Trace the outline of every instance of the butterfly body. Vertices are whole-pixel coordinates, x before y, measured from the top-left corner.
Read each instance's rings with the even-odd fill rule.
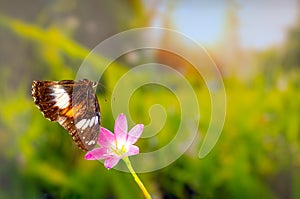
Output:
[[[85,79],[77,81],[70,80],[54,81],[33,81],[32,86],[32,96],[36,105],[47,119],[57,122],[67,130],[79,148],[86,150],[91,150],[96,145],[100,128],[101,120],[99,103],[93,87],[95,87],[96,83]]]

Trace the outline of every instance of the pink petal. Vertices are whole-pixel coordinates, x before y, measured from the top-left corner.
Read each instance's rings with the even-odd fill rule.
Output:
[[[118,117],[115,122],[114,131],[115,137],[117,142],[124,143],[126,142],[127,136],[127,131],[128,129],[126,116],[125,115],[121,113]]]
[[[104,163],[104,166],[108,169],[112,168],[118,163],[120,159],[115,157],[110,157],[106,158],[106,159]]]
[[[96,148],[86,153],[85,158],[87,160],[96,160],[103,159],[105,158],[107,154],[106,155],[107,149],[105,148]]]
[[[127,143],[132,144],[133,144],[138,140],[142,133],[144,125],[142,124],[138,124],[132,128],[129,132],[128,134]]]
[[[114,134],[105,128],[101,127],[100,130],[100,132],[98,141],[98,145],[105,147],[111,146],[111,145],[115,143],[115,139]]]
[[[134,145],[130,145],[129,149],[125,155],[126,156],[130,156],[134,155],[139,154],[139,148],[138,147]]]

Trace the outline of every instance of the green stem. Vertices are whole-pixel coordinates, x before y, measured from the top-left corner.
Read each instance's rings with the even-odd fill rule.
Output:
[[[128,157],[127,156],[123,158],[123,160],[128,168],[134,179],[142,191],[146,199],[150,199],[152,198],[150,194],[149,194],[147,190],[137,175],[132,167],[131,163]]]

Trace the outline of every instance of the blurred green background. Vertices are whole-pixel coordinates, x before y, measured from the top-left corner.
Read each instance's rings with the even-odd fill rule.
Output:
[[[36,80],[51,80],[74,79],[78,68],[91,49],[105,39],[119,32],[134,28],[152,26],[166,27],[181,31],[205,46],[222,73],[227,94],[227,112],[225,125],[219,141],[209,155],[202,159],[196,157],[202,140],[198,138],[186,153],[168,167],[139,176],[155,198],[300,198],[300,72],[300,25],[299,2],[291,0],[287,1],[279,1],[273,4],[239,1],[213,2],[209,3],[192,1],[147,1],[131,0],[98,1],[94,0],[84,1],[59,0],[55,1],[20,0],[0,1],[0,138],[0,198],[143,198],[141,193],[130,174],[114,170],[107,171],[100,162],[83,160],[84,153],[75,147],[67,132],[56,123],[52,123],[45,119],[34,105],[31,96],[31,81]],[[97,91],[103,116],[103,125],[111,130],[114,122],[110,108],[110,92],[118,78],[132,67],[149,61],[148,55],[157,62],[170,66],[181,72],[191,83],[196,91],[202,109],[199,127],[199,138],[203,137],[209,124],[210,112],[209,94],[203,80],[188,63],[178,56],[164,51],[156,51],[149,53],[145,52],[120,57],[105,74]],[[142,151],[152,151],[163,146],[173,138],[180,118],[176,98],[166,90],[146,86],[134,95],[130,108],[132,118],[138,123],[149,123],[148,108],[158,102],[171,112],[155,144],[144,138],[136,143]],[[288,24],[275,23],[291,15],[292,20]],[[270,40],[279,32],[283,34],[281,40]],[[185,44],[178,41],[178,48],[186,48]],[[267,27],[274,27],[278,32],[272,30],[264,31]],[[168,42],[168,35],[164,35],[162,42]],[[99,56],[96,61],[101,64],[104,58]],[[214,40],[204,35],[217,35]]]

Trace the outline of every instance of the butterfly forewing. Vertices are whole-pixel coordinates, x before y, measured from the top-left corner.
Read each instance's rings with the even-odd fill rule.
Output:
[[[68,131],[79,148],[86,150],[91,150],[97,142],[100,126],[100,120],[101,122],[99,104],[93,88],[95,83],[85,79],[77,82],[72,80],[63,80],[58,82],[52,81],[34,81],[32,85],[32,95],[35,103],[47,119],[58,122],[61,125]]]

